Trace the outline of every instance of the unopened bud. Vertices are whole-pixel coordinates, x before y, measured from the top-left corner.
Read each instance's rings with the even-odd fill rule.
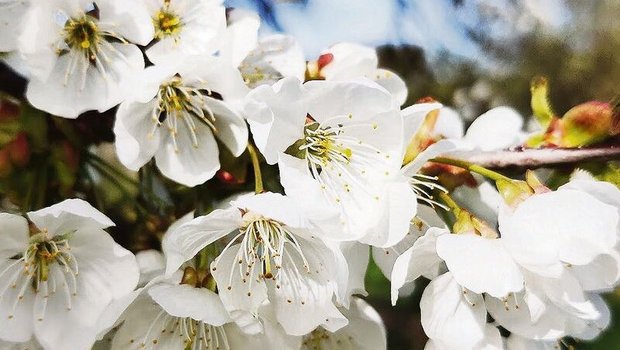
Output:
[[[526,182],[518,180],[504,180],[500,179],[496,181],[496,186],[500,194],[508,205],[514,206],[521,202],[530,196],[535,192],[533,190]]]
[[[551,190],[547,187],[539,180],[534,171],[530,170],[527,170],[525,174],[526,182],[533,191],[537,194],[548,192]]]
[[[561,142],[561,147],[578,147],[590,145],[604,140],[612,135],[612,128],[613,110],[611,105],[607,103],[596,101],[591,101],[576,106],[572,108],[565,114],[561,120],[563,132]]]
[[[470,232],[476,232],[475,226],[472,220],[472,214],[465,210],[460,210],[457,212],[455,212],[456,220],[453,226],[453,233],[458,234]]]

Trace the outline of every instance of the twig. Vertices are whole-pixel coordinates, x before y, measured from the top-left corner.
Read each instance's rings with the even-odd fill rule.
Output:
[[[487,168],[495,169],[504,168],[526,168],[530,169],[547,166],[551,166],[574,163],[585,161],[597,161],[601,162],[615,160],[620,160],[620,145],[613,145],[604,147],[576,148],[569,149],[563,148],[527,149],[520,149],[485,152],[478,151],[470,152],[461,152],[449,154],[450,158],[457,158]]]

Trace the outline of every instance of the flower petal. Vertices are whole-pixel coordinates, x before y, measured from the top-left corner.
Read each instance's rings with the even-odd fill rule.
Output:
[[[501,298],[511,293],[520,291],[523,287],[524,279],[518,266],[503,245],[501,239],[488,239],[472,233],[443,235],[437,238],[437,253],[445,262],[457,282],[462,286],[476,293],[487,293],[494,297]]]
[[[167,261],[166,266],[166,275],[170,276],[179,269],[182,264],[195,256],[200,250],[219,239],[227,235],[240,227],[242,223],[241,218],[241,214],[237,208],[229,208],[227,209],[218,209],[213,211],[207,215],[196,218],[175,228],[171,228],[164,237],[162,243],[162,248],[166,256]]]
[[[115,225],[110,219],[93,207],[86,201],[79,199],[68,199],[59,203],[37,211],[27,213],[28,218],[41,230],[45,229],[52,235],[64,234],[70,231],[81,229],[102,229]]]

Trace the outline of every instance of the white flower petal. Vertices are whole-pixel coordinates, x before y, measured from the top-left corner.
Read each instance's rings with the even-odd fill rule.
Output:
[[[518,112],[511,108],[507,107],[496,107],[481,115],[475,119],[468,129],[464,137],[465,140],[471,143],[477,148],[483,151],[501,150],[517,144],[523,139],[523,118]]]
[[[216,137],[230,150],[235,157],[239,157],[246,149],[248,141],[248,131],[246,123],[242,117],[235,111],[231,109],[224,103],[218,100],[211,98],[206,98],[205,101],[206,105],[210,108],[215,116],[215,120],[214,124],[217,131],[215,133]]]
[[[157,100],[152,100],[148,103],[128,102],[122,103],[117,111],[114,128],[116,152],[119,159],[126,167],[134,171],[138,170],[152,158],[160,147],[162,135],[159,127],[154,127],[155,121],[152,120],[152,110],[157,107]]]
[[[194,145],[188,130],[183,127],[177,137],[177,145],[176,150],[172,139],[172,135],[168,134],[156,154],[155,158],[157,166],[164,176],[189,187],[193,187],[203,183],[212,178],[220,167],[218,156],[219,152],[216,141],[210,128],[201,122],[197,122],[195,133],[197,137],[197,146]]]
[[[403,79],[395,73],[385,69],[377,69],[374,74],[370,76],[373,80],[383,87],[393,95],[396,100],[398,104],[402,105],[406,102],[408,93],[407,87]]]
[[[169,230],[162,240],[162,248],[166,256],[167,261],[166,270],[166,275],[170,276],[179,269],[182,264],[192,258],[201,250],[208,245],[225,236],[241,226],[241,214],[237,208],[229,208],[227,209],[217,209],[205,216],[201,216],[179,226],[178,228]]]
[[[487,239],[472,233],[443,235],[437,238],[437,253],[445,262],[457,282],[462,286],[476,293],[487,293],[494,297],[501,298],[506,296],[510,293],[517,292],[523,288],[524,280],[519,268],[503,245],[501,239]]]
[[[413,281],[421,276],[430,276],[435,277],[442,262],[436,252],[436,242],[438,237],[450,233],[445,229],[432,227],[426,231],[425,235],[416,240],[413,246],[396,259],[391,275],[391,296],[392,304],[395,305],[398,298],[398,290],[407,283]]]
[[[303,132],[307,111],[303,98],[303,88],[299,80],[291,77],[283,79],[272,86],[260,86],[248,94],[244,110],[254,138],[255,143],[265,158],[268,164],[276,164],[278,153],[284,151],[292,144],[303,137]]]
[[[205,288],[197,288],[187,285],[175,285],[163,283],[152,286],[148,290],[148,294],[169,314],[173,316],[182,318],[189,317],[195,320],[199,320],[211,325],[218,326],[228,323],[231,319],[217,294]]]
[[[466,294],[453,278],[450,272],[436,278],[426,287],[420,302],[422,326],[428,337],[451,349],[474,349],[485,338],[486,312],[482,296],[471,292]]]
[[[27,213],[29,219],[41,230],[45,229],[52,235],[64,234],[70,231],[81,229],[102,229],[115,225],[110,219],[93,207],[86,201],[79,199],[68,199],[59,203],[37,211]]]
[[[27,247],[29,239],[29,229],[27,220],[23,217],[19,215],[6,213],[0,213],[0,226],[3,228],[0,234],[0,259],[8,259],[19,253],[23,252]]]

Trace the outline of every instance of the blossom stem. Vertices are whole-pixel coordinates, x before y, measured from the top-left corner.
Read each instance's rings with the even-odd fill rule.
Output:
[[[436,191],[436,194],[444,204],[454,212],[455,216],[458,216],[458,213],[462,210],[460,206],[455,202],[449,194],[442,191]]]
[[[496,181],[500,180],[511,181],[511,179],[504,175],[486,168],[477,164],[464,160],[445,157],[437,157],[430,160],[432,162],[451,165],[462,168],[481,175],[490,179]]]
[[[254,172],[255,186],[255,193],[259,194],[265,191],[264,190],[262,178],[262,174],[260,168],[260,163],[258,153],[254,145],[250,142],[247,147],[252,163]]]

